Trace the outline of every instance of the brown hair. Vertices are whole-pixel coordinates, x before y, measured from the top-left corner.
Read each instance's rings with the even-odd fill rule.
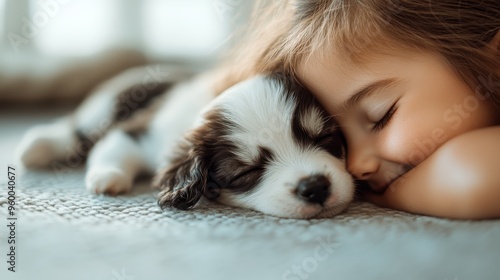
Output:
[[[255,74],[281,71],[294,75],[296,66],[313,53],[326,47],[333,47],[356,63],[361,61],[367,50],[389,50],[393,47],[405,47],[440,54],[476,93],[488,98],[500,108],[500,50],[493,51],[487,46],[490,41],[500,39],[498,35],[500,26],[500,6],[497,0],[438,0],[276,0],[270,1],[258,0],[255,6],[247,38],[237,47],[224,65],[220,67],[221,79],[218,83],[218,90],[222,91],[232,85]]]

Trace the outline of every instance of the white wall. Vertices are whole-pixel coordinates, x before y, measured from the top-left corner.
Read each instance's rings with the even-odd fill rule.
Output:
[[[87,56],[114,46],[135,48],[143,50],[151,56],[159,58],[170,58],[211,61],[232,44],[231,35],[238,26],[244,23],[252,4],[252,0],[0,0],[0,26],[3,42],[0,52],[21,54],[29,52],[43,55],[68,57]],[[2,8],[5,4],[6,14],[2,16]]]
[[[2,20],[0,20],[0,44],[1,46],[3,41],[4,35],[4,21]],[[0,19],[4,19],[5,17],[4,11],[5,5],[5,0],[0,0]]]

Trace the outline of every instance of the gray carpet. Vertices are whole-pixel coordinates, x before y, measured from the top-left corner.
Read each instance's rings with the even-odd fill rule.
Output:
[[[111,280],[174,279],[437,279],[441,280],[484,279],[500,279],[500,221],[453,221],[414,215],[378,208],[367,203],[354,203],[347,212],[333,219],[298,220],[276,218],[251,211],[210,204],[205,204],[192,211],[187,212],[174,210],[160,211],[147,184],[141,182],[132,194],[118,197],[93,196],[84,191],[83,170],[78,169],[62,174],[51,172],[19,170],[16,192],[18,219],[16,223],[17,258],[15,274],[7,270],[7,227],[6,168],[12,162],[13,150],[23,131],[31,125],[44,122],[63,113],[64,110],[39,111],[2,109],[0,113],[0,153],[2,157],[0,179],[0,264],[0,279],[94,279]]]

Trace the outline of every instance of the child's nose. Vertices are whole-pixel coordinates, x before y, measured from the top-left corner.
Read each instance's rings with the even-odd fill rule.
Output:
[[[353,147],[348,150],[346,162],[347,168],[350,173],[358,180],[369,180],[378,170],[380,166],[380,162],[368,146],[368,145],[362,143],[357,147]]]

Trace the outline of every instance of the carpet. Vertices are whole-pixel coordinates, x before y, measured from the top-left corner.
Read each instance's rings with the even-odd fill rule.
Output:
[[[65,113],[68,109],[33,110],[10,108],[0,110],[0,152],[2,156],[0,178],[0,279],[91,279],[114,280],[171,279],[434,279],[439,280],[488,279],[500,279],[500,220],[480,221],[457,221],[421,216],[380,208],[364,202],[356,202],[344,213],[332,219],[295,220],[267,216],[257,212],[208,203],[203,204],[191,211],[168,209],[162,212],[156,204],[155,191],[150,191],[147,182],[140,182],[131,194],[115,197],[97,196],[87,193],[84,186],[84,170],[79,168],[57,173],[50,171],[29,171],[13,165],[13,151],[23,132],[34,124],[46,122]],[[16,167],[16,183],[15,272],[9,271],[9,245],[8,195],[7,166]]]

